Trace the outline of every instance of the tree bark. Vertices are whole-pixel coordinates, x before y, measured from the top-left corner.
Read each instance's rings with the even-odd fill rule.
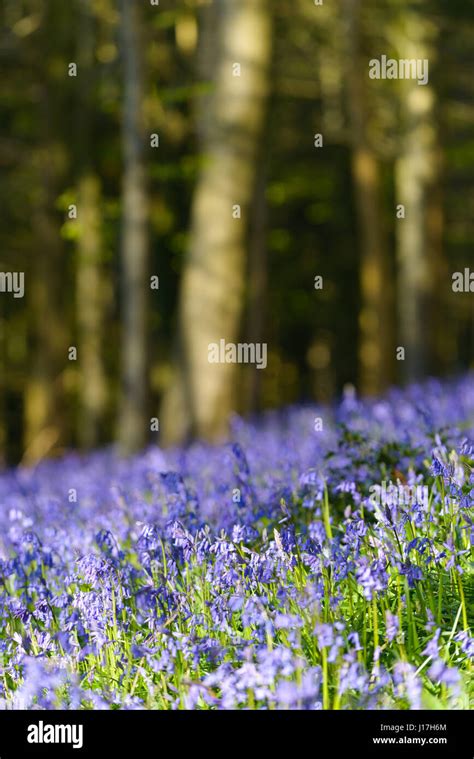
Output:
[[[119,448],[126,454],[139,450],[146,442],[148,427],[146,419],[147,405],[147,321],[146,316],[148,284],[148,205],[146,173],[143,158],[143,146],[144,136],[142,114],[144,88],[141,55],[142,51],[139,4],[131,0],[122,0],[123,61],[124,65],[123,144],[124,157],[122,238],[121,242],[123,327],[122,334],[122,391],[118,434]]]
[[[51,48],[51,36],[56,5],[47,6],[39,43],[39,50],[51,52],[37,61],[42,78],[38,115],[38,146],[31,154],[37,176],[35,183],[37,190],[31,218],[34,243],[31,252],[31,266],[25,278],[25,294],[29,310],[30,362],[24,398],[24,443],[23,464],[33,464],[53,451],[63,448],[67,435],[67,420],[64,410],[64,373],[67,366],[67,333],[66,304],[63,294],[66,275],[64,248],[61,238],[60,220],[54,207],[64,182],[65,152],[59,128],[59,120],[62,109],[61,96],[51,79],[50,69],[56,50]]]
[[[80,412],[78,431],[80,444],[86,449],[98,445],[101,424],[106,400],[106,383],[102,352],[103,348],[104,316],[103,310],[104,296],[101,268],[100,201],[100,182],[93,173],[82,176],[79,185],[79,209],[81,230],[78,245],[77,280],[77,305],[78,351],[81,375],[80,396]]]
[[[178,314],[179,323],[178,356],[173,385],[165,397],[162,410],[162,438],[165,443],[178,442],[192,435],[214,440],[225,435],[230,411],[235,407],[236,366],[232,364],[209,364],[208,346],[221,340],[235,343],[238,339],[243,309],[246,265],[246,242],[249,212],[254,185],[258,148],[264,122],[265,106],[269,88],[269,73],[271,54],[271,25],[269,0],[217,0],[219,47],[213,95],[209,104],[212,114],[201,131],[204,162],[194,194],[189,248],[181,284]],[[238,205],[241,210],[241,219],[233,218],[233,208]],[[240,76],[234,76],[233,64],[241,64]]]
[[[361,57],[361,0],[346,0],[344,5],[347,33],[347,77],[350,129],[352,140],[352,174],[358,220],[360,247],[360,285],[361,307],[359,317],[359,381],[361,392],[365,394],[378,394],[385,389],[390,380],[393,351],[391,329],[391,286],[388,269],[387,244],[383,228],[379,163],[369,137],[369,116],[367,86],[367,72]]]
[[[25,464],[35,463],[53,450],[63,445],[65,441],[64,390],[63,378],[67,360],[67,343],[64,326],[64,314],[60,299],[64,280],[63,255],[59,226],[54,218],[52,210],[58,193],[53,187],[55,181],[54,168],[51,153],[46,146],[40,158],[39,168],[43,179],[42,196],[34,215],[33,222],[37,244],[29,285],[29,303],[31,307],[32,359],[25,395],[25,452],[23,458]]]
[[[266,175],[265,161],[262,154],[261,160],[257,168],[257,172],[250,225],[249,258],[248,277],[249,281],[248,290],[247,321],[246,330],[246,342],[252,343],[263,342],[265,335],[265,319],[268,279],[267,232]],[[250,414],[256,413],[259,408],[261,389],[262,371],[254,366],[245,367],[245,389],[243,406],[246,412]]]
[[[80,373],[80,412],[78,420],[78,439],[83,448],[92,448],[98,444],[101,424],[106,400],[106,382],[103,355],[104,319],[104,291],[101,268],[102,246],[100,204],[101,193],[100,182],[91,162],[94,103],[90,93],[94,91],[94,19],[87,0],[83,0],[81,11],[81,25],[79,31],[79,63],[81,74],[79,81],[81,88],[79,103],[77,147],[79,179],[78,190],[79,233],[77,247],[77,267],[76,271],[78,350]]]
[[[400,154],[395,169],[397,203],[405,206],[406,218],[397,220],[398,296],[399,345],[405,349],[405,360],[402,364],[402,375],[407,382],[417,380],[432,368],[432,339],[430,332],[432,328],[435,308],[437,273],[440,269],[439,262],[434,261],[435,251],[439,251],[438,242],[433,246],[433,219],[430,213],[432,201],[432,191],[438,181],[439,169],[439,150],[437,140],[435,112],[435,95],[431,85],[419,85],[415,79],[400,80],[403,124],[403,131]],[[400,58],[430,58],[429,26],[426,20],[418,14],[411,14],[404,19],[398,35],[397,48]]]

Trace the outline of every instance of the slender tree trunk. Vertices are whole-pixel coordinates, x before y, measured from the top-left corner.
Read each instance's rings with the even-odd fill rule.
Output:
[[[250,225],[249,257],[248,278],[248,295],[246,341],[253,343],[261,343],[264,339],[266,301],[268,280],[267,259],[267,218],[266,189],[266,170],[265,163],[263,157],[258,166]],[[248,366],[245,371],[246,378],[244,404],[246,411],[251,414],[258,411],[261,387],[262,371],[254,366]]]
[[[67,345],[64,330],[64,314],[60,300],[64,279],[64,270],[62,266],[64,258],[60,237],[60,230],[53,217],[52,211],[57,194],[53,189],[54,177],[50,174],[52,159],[46,149],[44,159],[39,168],[43,176],[42,196],[33,220],[37,244],[34,263],[28,285],[28,296],[31,307],[32,343],[32,361],[25,396],[25,446],[24,463],[31,464],[45,456],[54,448],[64,444],[63,377],[67,359]]]
[[[430,371],[438,376],[443,374],[453,363],[454,357],[452,352],[454,347],[452,326],[450,322],[451,313],[449,300],[452,293],[446,293],[446,284],[449,280],[449,268],[444,249],[444,228],[445,224],[444,201],[442,187],[442,177],[444,157],[439,138],[439,134],[436,127],[433,149],[433,157],[432,174],[429,191],[427,214],[427,232],[433,276],[432,323],[430,347],[431,359]],[[435,124],[440,123],[436,117]]]
[[[80,398],[79,439],[82,446],[88,448],[96,446],[99,440],[100,426],[103,417],[106,398],[106,384],[102,353],[103,345],[104,315],[103,311],[104,295],[101,268],[100,201],[100,182],[95,174],[86,174],[81,179],[79,185],[79,208],[81,231],[78,244],[77,281],[77,306],[78,348],[81,376]]]
[[[78,352],[81,382],[80,387],[80,413],[78,421],[78,436],[82,447],[89,448],[98,445],[100,428],[106,400],[106,384],[103,360],[104,314],[104,292],[101,267],[102,244],[100,206],[101,193],[99,180],[92,165],[91,154],[91,140],[94,103],[90,93],[94,91],[94,20],[87,1],[83,0],[81,19],[82,23],[79,32],[79,64],[81,72],[79,83],[82,87],[77,122],[79,128],[76,143],[80,175],[78,186],[79,235],[77,249],[77,306]]]
[[[405,360],[402,364],[404,379],[410,381],[420,378],[431,368],[432,348],[430,333],[433,324],[436,283],[436,266],[433,258],[434,250],[430,218],[431,192],[436,183],[439,170],[439,155],[435,122],[435,96],[430,83],[421,87],[414,78],[400,81],[403,124],[403,131],[400,154],[396,164],[396,183],[397,203],[405,206],[405,218],[397,219],[399,338],[399,345],[405,349]],[[397,47],[400,58],[417,59],[429,58],[430,48],[427,21],[417,14],[410,14],[404,18],[398,36]]]
[[[148,204],[146,174],[143,158],[144,134],[142,116],[144,88],[141,56],[142,52],[139,3],[129,0],[122,0],[123,61],[124,65],[123,147],[124,155],[123,197],[123,222],[121,247],[123,320],[122,343],[122,393],[118,434],[120,448],[125,453],[136,451],[145,445],[148,427],[146,421],[147,403],[147,324],[146,316],[148,284],[147,280],[148,256]]]
[[[56,216],[55,206],[63,181],[64,155],[57,128],[61,106],[56,90],[48,79],[48,65],[50,58],[37,63],[43,67],[44,82],[41,93],[39,117],[41,126],[38,136],[42,146],[33,153],[38,178],[37,183],[38,193],[32,214],[32,224],[35,244],[31,254],[31,266],[25,279],[25,293],[30,311],[30,362],[24,400],[25,433],[23,463],[30,464],[36,462],[52,451],[63,446],[66,439],[66,417],[64,413],[64,371],[67,365],[67,322],[65,317],[64,286],[66,272],[64,250],[61,238],[59,220]],[[54,10],[52,6],[42,29],[43,42],[50,44],[51,24]]]
[[[347,79],[352,145],[352,175],[356,200],[360,245],[360,276],[361,310],[359,316],[359,379],[361,391],[366,394],[378,394],[386,387],[390,379],[393,351],[391,331],[391,287],[388,269],[387,244],[383,230],[381,192],[378,160],[370,141],[368,130],[369,115],[368,111],[367,72],[361,57],[361,0],[345,0],[344,4],[347,34]]]
[[[169,443],[194,435],[213,440],[225,435],[229,413],[235,406],[236,365],[208,362],[208,346],[222,340],[235,343],[238,339],[243,309],[246,262],[246,242],[249,211],[254,185],[258,148],[264,123],[265,107],[268,92],[271,51],[271,29],[269,0],[217,0],[219,52],[215,75],[215,87],[210,107],[213,114],[202,131],[204,162],[193,199],[190,245],[181,285],[179,308],[179,356],[174,383],[164,400],[162,415],[163,440]],[[234,218],[237,205],[242,218]]]

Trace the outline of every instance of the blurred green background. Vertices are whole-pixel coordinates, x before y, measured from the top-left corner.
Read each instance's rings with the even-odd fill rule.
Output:
[[[0,458],[3,464],[30,463],[72,447],[88,449],[116,440],[124,452],[136,451],[151,440],[178,444],[196,437],[221,438],[232,410],[245,415],[291,403],[332,401],[349,382],[362,394],[376,395],[392,384],[461,372],[472,365],[474,330],[471,294],[452,291],[452,274],[471,265],[474,234],[474,6],[461,1],[339,0],[316,5],[312,0],[161,0],[159,7],[145,0],[1,0],[0,161],[0,272],[25,272],[25,298],[0,293]],[[206,345],[220,339],[268,344],[268,367],[208,364]],[[414,80],[370,80],[369,60],[383,56],[429,60],[429,83],[423,87]]]

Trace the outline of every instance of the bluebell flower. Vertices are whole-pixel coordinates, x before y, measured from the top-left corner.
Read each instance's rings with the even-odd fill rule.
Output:
[[[449,667],[440,659],[436,659],[431,666],[428,672],[429,676],[434,682],[438,682],[446,685],[449,687],[456,688],[460,682],[460,674],[455,668]]]
[[[398,616],[393,614],[387,609],[385,613],[386,627],[386,638],[388,643],[390,643],[398,637],[399,631],[399,620]]]

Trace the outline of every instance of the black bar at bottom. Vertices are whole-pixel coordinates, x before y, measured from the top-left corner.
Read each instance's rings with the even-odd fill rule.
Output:
[[[70,756],[96,756],[111,752],[117,757],[133,757],[144,750],[152,756],[169,753],[173,746],[180,755],[187,751],[210,751],[214,754],[227,753],[230,747],[256,757],[261,750],[267,757],[274,748],[282,752],[284,742],[313,756],[330,751],[335,755],[353,757],[355,751],[369,756],[392,757],[455,757],[459,759],[472,759],[474,755],[474,736],[472,713],[463,711],[377,712],[259,711],[172,712],[130,711],[56,711],[0,711],[0,759],[20,759],[31,756],[65,757]]]

